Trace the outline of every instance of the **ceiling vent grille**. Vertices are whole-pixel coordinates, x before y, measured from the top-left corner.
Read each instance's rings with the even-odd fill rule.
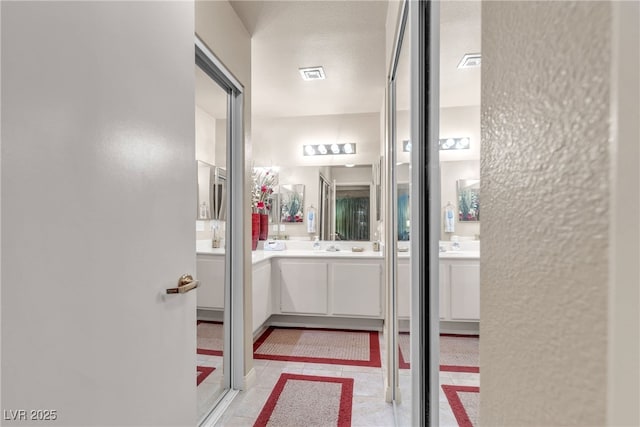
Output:
[[[318,66],[316,67],[299,68],[299,71],[304,81],[321,80],[325,80],[325,74],[322,66]]]

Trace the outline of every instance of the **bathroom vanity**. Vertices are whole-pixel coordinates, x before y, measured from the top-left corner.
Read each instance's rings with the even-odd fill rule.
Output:
[[[282,325],[296,325],[340,327],[357,327],[381,328],[384,317],[385,292],[384,285],[384,261],[382,253],[369,250],[354,253],[350,249],[337,252],[317,251],[306,249],[289,249],[282,251],[267,251],[257,250],[252,253],[253,269],[252,294],[254,334],[270,319],[270,323]],[[455,331],[455,323],[460,322],[476,323],[470,329],[477,329],[480,302],[479,251],[459,251],[440,253],[440,320],[447,323],[447,332]],[[221,313],[224,306],[224,250],[208,248],[202,243],[197,249],[197,276],[201,284],[198,289],[197,304],[200,311],[210,314]],[[407,321],[410,316],[410,293],[409,289],[410,259],[408,253],[400,253],[398,259],[398,318]]]

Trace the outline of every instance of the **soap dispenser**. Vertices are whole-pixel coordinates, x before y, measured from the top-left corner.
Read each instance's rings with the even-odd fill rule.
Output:
[[[212,236],[212,248],[220,248],[220,240],[218,234],[218,225],[216,224],[212,226],[213,233]]]
[[[313,246],[313,250],[317,250],[316,251],[320,250],[320,246],[319,237],[317,236],[315,236]]]

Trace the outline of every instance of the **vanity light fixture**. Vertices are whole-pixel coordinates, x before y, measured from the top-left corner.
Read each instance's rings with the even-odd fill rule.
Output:
[[[298,68],[302,77],[304,81],[320,80],[324,80],[326,77],[322,66],[318,66],[314,67]]]
[[[458,69],[471,68],[479,68],[481,65],[481,53],[471,53],[469,54],[465,54],[459,63],[457,67]]]
[[[328,145],[323,144],[311,145],[304,145],[303,150],[304,156],[323,155],[333,155],[352,154],[356,154],[356,144],[351,143],[341,144],[334,144]]]
[[[439,150],[455,150],[470,149],[470,139],[467,137],[458,137],[456,138],[451,138],[439,139]],[[403,152],[411,152],[411,140],[403,140]]]
[[[448,138],[439,140],[439,146],[440,150],[455,150],[470,149],[470,139],[466,137],[460,138]]]

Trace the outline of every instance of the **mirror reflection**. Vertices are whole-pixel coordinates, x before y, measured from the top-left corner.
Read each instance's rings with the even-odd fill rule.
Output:
[[[458,211],[458,220],[462,222],[467,222],[480,221],[480,197],[479,193],[480,189],[480,179],[466,179],[457,181]]]
[[[378,221],[375,216],[379,193],[372,165],[355,165],[351,167],[341,166],[303,166],[278,168],[279,182],[294,182],[298,184],[280,184],[274,189],[271,212],[280,213],[270,217],[271,224],[269,235],[269,239],[312,239],[317,236],[320,240],[372,241],[378,239]],[[313,215],[313,224],[309,223],[309,213]]]
[[[198,178],[197,176],[198,192],[198,207],[197,220],[226,220],[226,171],[222,168],[212,165],[198,159],[197,164]]]
[[[336,185],[336,203],[335,207],[336,227],[336,240],[369,241],[370,225],[371,187],[368,185]]]
[[[228,195],[226,190],[227,124],[227,93],[196,64],[195,70],[196,92],[195,101],[196,119],[195,124],[196,144],[197,184],[196,246],[198,253],[196,260],[196,276],[200,282],[197,292],[197,324],[195,324],[197,341],[197,368],[195,384],[197,392],[197,419],[201,421],[205,418],[225,389],[224,374],[225,369],[224,352],[225,268],[226,216]]]

